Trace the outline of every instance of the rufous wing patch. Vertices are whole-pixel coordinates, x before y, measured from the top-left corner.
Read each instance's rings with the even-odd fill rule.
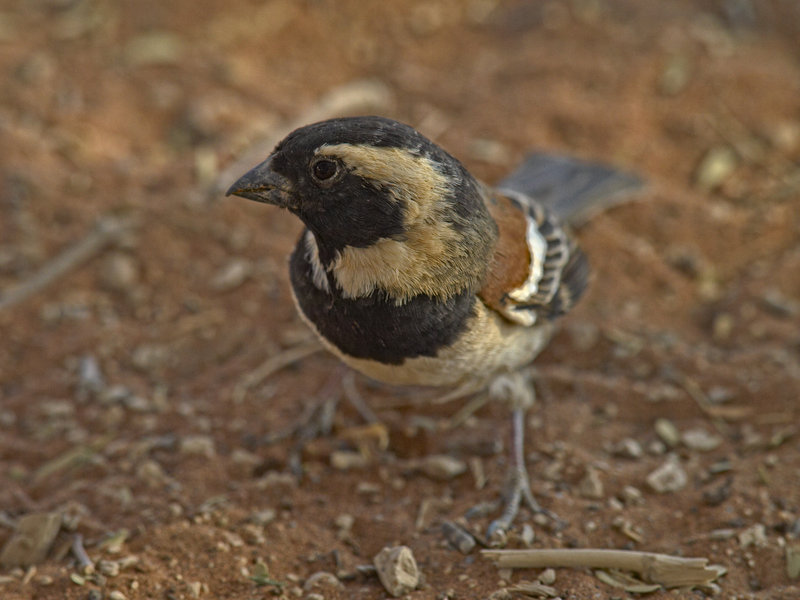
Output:
[[[499,233],[494,253],[487,272],[485,282],[478,295],[486,305],[504,315],[507,310],[507,294],[524,284],[530,273],[531,258],[526,239],[528,223],[525,207],[504,195],[494,194],[486,203],[490,214],[497,224]]]

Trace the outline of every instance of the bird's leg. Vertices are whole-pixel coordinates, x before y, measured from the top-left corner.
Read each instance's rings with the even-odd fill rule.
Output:
[[[524,443],[525,417],[526,411],[535,401],[534,389],[519,372],[498,377],[490,386],[489,391],[491,396],[509,401],[512,407],[512,432],[511,459],[508,477],[508,487],[504,498],[505,506],[502,514],[490,524],[487,535],[490,540],[506,532],[516,517],[522,502],[533,512],[546,514],[552,518],[557,517],[541,507],[534,497],[530,488],[529,479],[525,464]]]

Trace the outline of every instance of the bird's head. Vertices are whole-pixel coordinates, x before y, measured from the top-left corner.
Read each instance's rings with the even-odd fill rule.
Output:
[[[324,270],[332,272],[346,296],[364,296],[379,288],[402,300],[417,294],[446,295],[480,283],[497,231],[484,205],[482,188],[460,162],[411,127],[383,117],[354,117],[327,120],[297,129],[280,142],[269,157],[237,180],[226,193],[283,207],[297,215],[312,233]]]

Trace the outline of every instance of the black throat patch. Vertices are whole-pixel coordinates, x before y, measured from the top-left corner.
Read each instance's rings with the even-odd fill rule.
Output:
[[[476,295],[468,289],[443,301],[419,294],[400,306],[381,292],[364,298],[350,299],[343,298],[339,290],[323,291],[314,285],[312,267],[306,256],[306,249],[302,236],[290,259],[290,278],[299,306],[303,313],[315,326],[321,335],[347,355],[357,358],[369,359],[388,364],[402,364],[405,359],[423,356],[434,357],[440,349],[453,343],[465,329],[474,309]]]

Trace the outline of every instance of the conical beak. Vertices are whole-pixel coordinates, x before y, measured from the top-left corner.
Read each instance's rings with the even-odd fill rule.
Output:
[[[226,196],[234,195],[256,201],[275,205],[285,208],[289,206],[292,193],[292,186],[289,180],[272,169],[272,155],[264,161],[240,177],[226,192]]]

